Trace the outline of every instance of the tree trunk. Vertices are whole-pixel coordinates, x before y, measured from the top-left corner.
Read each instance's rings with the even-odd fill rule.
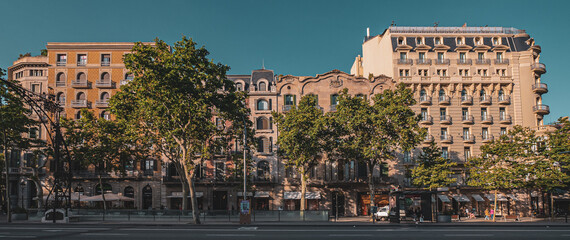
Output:
[[[375,185],[373,179],[373,169],[369,160],[366,164],[367,168],[368,182],[370,194],[370,205],[368,210],[369,210],[370,215],[372,222],[374,219],[374,215],[371,211],[375,205]]]
[[[104,212],[104,216],[106,215],[107,209],[105,195],[105,191],[102,184],[102,179],[101,174],[100,172],[98,176],[99,178],[99,184],[102,195],[103,205]]]
[[[532,189],[528,189],[529,205],[528,209],[529,208],[530,215],[532,218],[533,214],[533,210],[532,195]]]
[[[307,183],[307,175],[305,169],[305,167],[302,167],[301,170],[301,198],[300,209],[302,212],[306,210],[306,196],[305,198]]]
[[[197,205],[197,201],[195,191],[194,183],[193,179],[195,174],[195,170],[193,169],[189,169],[189,165],[194,165],[194,163],[190,160],[189,162],[187,147],[186,149],[183,145],[182,148],[182,160],[181,164],[183,169],[184,169],[184,175],[183,175],[186,179],[188,186],[190,194],[192,207],[192,213],[195,225],[196,224],[200,224],[199,214],[199,210]],[[187,195],[183,190],[183,195]],[[184,190],[184,185],[183,188]]]
[[[173,161],[174,166],[175,164],[176,170],[177,172],[180,177],[181,186],[182,190],[182,205],[181,209],[184,211],[188,210],[188,185],[186,179],[185,173],[181,166],[181,165],[179,162]]]

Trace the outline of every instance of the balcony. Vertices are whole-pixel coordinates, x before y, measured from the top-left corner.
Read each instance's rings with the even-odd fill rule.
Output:
[[[542,115],[546,115],[550,113],[549,106],[547,105],[539,104],[535,106],[533,106],[533,111],[537,114]]]
[[[450,100],[451,100],[449,96],[445,95],[441,95],[443,96],[439,96],[438,101],[439,99],[439,104],[442,105],[448,105],[450,104]]]
[[[445,81],[446,81],[450,80],[450,76],[440,76],[440,80]]]
[[[56,87],[65,87],[66,86],[66,82],[64,81],[56,81],[56,84],[55,82]]]
[[[458,65],[470,65],[472,64],[472,60],[470,59],[458,59],[457,62]]]
[[[464,95],[466,96],[461,96],[461,104],[464,105],[472,105],[473,103],[473,97],[469,95]]]
[[[76,80],[71,82],[71,87],[76,88],[89,88],[89,82],[86,80]]]
[[[20,174],[20,168],[16,167],[9,167],[11,168],[7,168],[9,169],[9,173],[10,175],[15,174]]]
[[[481,118],[481,123],[484,124],[492,124],[493,122],[493,117],[489,115],[482,115]]]
[[[489,65],[491,61],[488,59],[476,59],[476,64],[479,65]]]
[[[434,137],[431,135],[426,135],[422,141],[424,143],[432,143],[434,141]]]
[[[465,124],[472,124],[474,123],[474,119],[472,115],[463,115],[462,118],[462,123]]]
[[[541,63],[535,63],[531,65],[531,70],[538,74],[542,74],[546,73],[546,68],[545,64]]]
[[[87,61],[85,60],[81,60],[77,62],[77,66],[85,66],[87,63]]]
[[[510,100],[511,100],[509,95],[500,95],[499,94],[498,99],[499,104],[506,105],[510,104]]]
[[[420,96],[420,102],[419,100],[420,105],[431,105],[432,101],[432,97],[431,96],[423,95],[424,96]]]
[[[329,110],[332,112],[336,112],[337,108],[337,105],[330,105]]]
[[[413,60],[411,59],[398,59],[397,63],[403,65],[411,65],[413,62]]]
[[[433,118],[429,115],[423,115],[420,120],[419,123],[422,124],[432,124],[433,122]]]
[[[480,104],[487,105],[491,104],[492,102],[492,97],[489,95],[484,95],[480,97]]]
[[[548,92],[547,84],[543,83],[537,83],[532,86],[532,88],[533,92],[539,94],[543,94]]]
[[[95,102],[95,106],[99,108],[108,108],[109,106],[109,100],[107,99],[105,100],[98,100]]]
[[[101,66],[110,66],[110,60],[106,59],[108,60],[102,60],[101,62]]]
[[[120,83],[121,86],[124,85],[128,84],[129,82],[133,80],[134,79],[123,79],[125,80],[121,80]]]
[[[452,124],[452,120],[451,116],[447,115],[440,115],[440,124]]]
[[[472,80],[472,76],[462,76],[462,81],[471,81]]]
[[[87,100],[72,100],[71,103],[71,107],[74,108],[86,108],[87,106]]]
[[[464,143],[473,143],[475,142],[475,138],[474,135],[470,134],[464,134],[462,137]]]
[[[450,60],[448,59],[436,59],[435,62],[435,64],[440,65],[448,65],[450,64]]]
[[[530,47],[533,51],[537,53],[541,53],[541,46],[539,45],[534,45]]]
[[[416,64],[421,65],[427,65],[431,64],[431,59],[416,59]]]
[[[495,59],[494,62],[496,64],[509,64],[509,59]]]
[[[399,76],[399,79],[402,81],[408,81],[412,80],[412,77],[410,76]]]
[[[453,143],[453,137],[450,135],[448,134],[444,134],[446,135],[441,135],[440,138],[441,143],[447,143],[449,144]]]
[[[431,80],[431,77],[429,76],[421,76],[421,80],[423,81],[427,81]]]
[[[493,141],[494,140],[494,136],[490,134],[486,134],[488,135],[482,135],[482,142],[485,143],[489,143]]]
[[[95,84],[96,87],[101,88],[112,88],[114,87],[114,83],[112,81],[108,80],[97,80]]]
[[[507,114],[500,114],[499,122],[502,124],[510,124],[512,123],[511,116]]]
[[[56,66],[66,66],[66,60],[59,60],[56,62]]]
[[[282,111],[285,112],[286,112],[290,111],[293,107],[295,105],[283,105],[282,107]]]

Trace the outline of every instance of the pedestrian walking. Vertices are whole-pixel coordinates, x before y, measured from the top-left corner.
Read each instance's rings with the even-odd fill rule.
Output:
[[[491,209],[490,211],[491,219],[495,218],[494,217],[495,212],[494,209]]]
[[[485,209],[485,220],[490,220],[490,214],[489,209]]]
[[[470,219],[471,217],[469,210],[469,208],[466,208],[465,211],[467,219]]]

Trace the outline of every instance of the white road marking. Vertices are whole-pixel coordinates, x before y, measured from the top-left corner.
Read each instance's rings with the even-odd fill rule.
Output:
[[[0,227],[0,230],[4,229],[7,230],[11,230],[15,229],[20,230],[110,230],[110,228],[59,228],[41,227]]]
[[[494,236],[494,234],[444,234],[444,236],[449,237],[483,237]]]
[[[372,234],[330,234],[327,236],[336,237],[355,237],[368,236],[372,236]]]
[[[480,230],[468,229],[442,229],[420,228],[416,228],[402,229],[398,228],[376,229],[306,229],[258,229],[254,231],[263,232],[371,232],[376,231],[407,232],[411,231],[434,232],[476,232]],[[126,231],[204,231],[227,232],[238,231],[235,229],[194,229],[188,228],[184,229],[170,228],[123,228],[117,230]],[[501,229],[484,229],[484,231],[489,232],[570,232],[570,229]]]
[[[17,238],[36,238],[36,236],[0,236],[0,238],[12,238],[10,239]]]
[[[248,231],[256,230],[259,228],[257,227],[241,227],[237,229],[240,230],[250,230]]]
[[[209,236],[224,237],[251,237],[256,235],[254,234],[208,234],[205,236]]]
[[[81,235],[96,236],[125,236],[130,234],[116,233],[81,233]]]

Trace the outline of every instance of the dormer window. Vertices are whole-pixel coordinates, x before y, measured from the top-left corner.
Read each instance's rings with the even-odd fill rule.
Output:
[[[416,39],[416,43],[417,45],[421,45],[425,43],[424,42],[422,37],[417,37]]]
[[[437,45],[444,44],[441,42],[443,42],[441,37],[435,37],[435,44]]]
[[[476,45],[483,45],[483,39],[480,37],[475,37],[474,41]]]
[[[405,38],[403,37],[399,37],[397,41],[398,41],[398,45],[405,45]]]
[[[495,37],[492,39],[493,45],[500,45],[501,43],[500,44],[500,39],[497,37]]]
[[[456,40],[457,45],[464,45],[465,43],[465,41],[463,37],[457,37]]]

